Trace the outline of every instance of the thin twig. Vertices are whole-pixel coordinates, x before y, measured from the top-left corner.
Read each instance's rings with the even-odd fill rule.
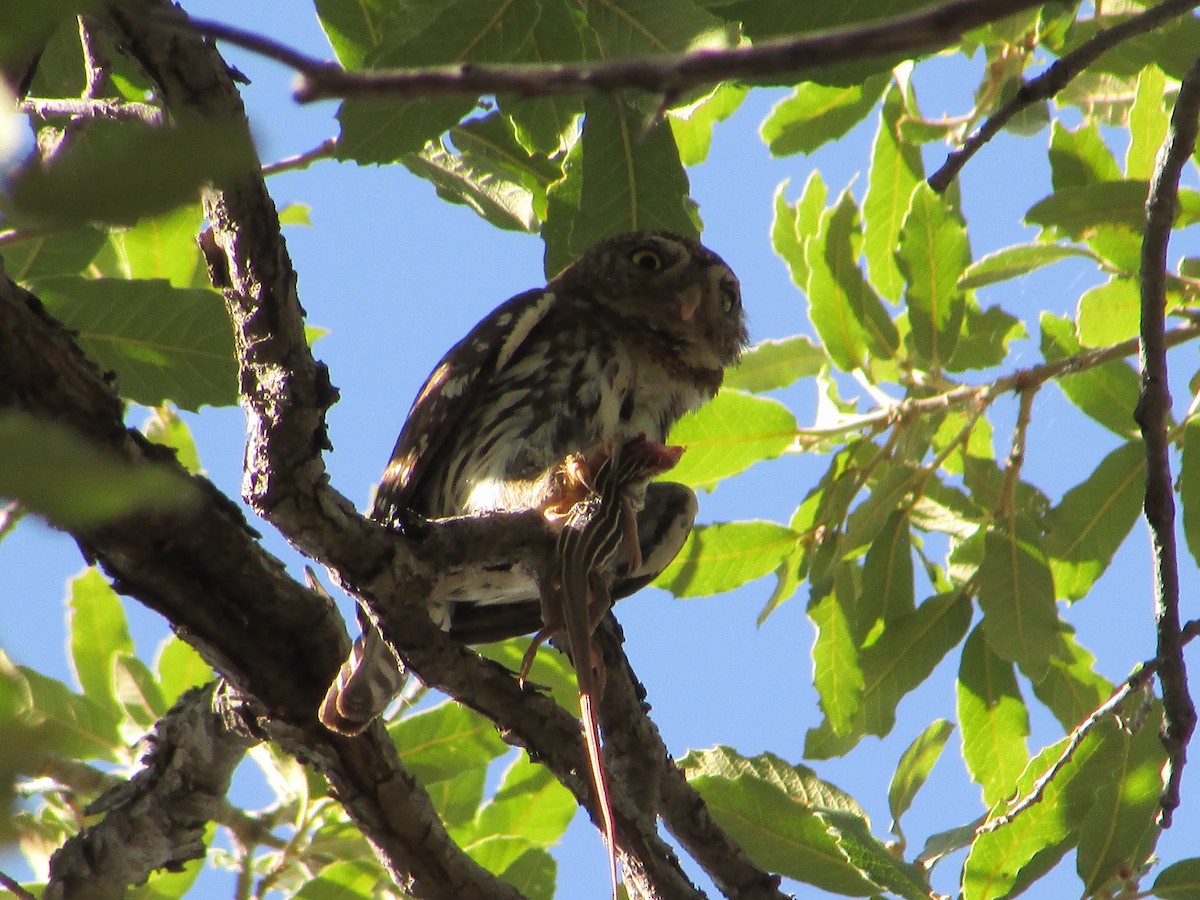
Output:
[[[94,23],[87,16],[80,16],[79,21],[79,32],[84,62],[85,78],[85,87],[81,97],[85,99],[93,99],[104,96],[109,90],[110,84],[109,73],[111,65],[103,46],[97,35]]]
[[[881,428],[891,421],[978,403],[989,405],[997,398],[1013,390],[1036,389],[1055,378],[1088,370],[1132,355],[1139,350],[1139,339],[1131,338],[1106,347],[1088,349],[1062,359],[1016,370],[987,385],[960,385],[934,396],[905,400],[847,419],[835,426],[823,428],[798,428],[796,445],[791,450],[798,452],[809,442],[826,439],[844,434]],[[1200,335],[1200,322],[1179,327],[1166,333],[1164,340],[1166,348],[1173,348]]]
[[[1004,814],[989,820],[976,830],[977,835],[988,833],[1011,823],[1021,814],[1042,800],[1046,790],[1056,776],[1075,754],[1085,737],[1108,715],[1114,712],[1129,695],[1145,687],[1160,667],[1161,659],[1155,658],[1138,665],[1125,681],[1110,696],[1104,703],[1091,713],[1073,729],[1061,754],[1052,766],[1035,781],[1029,793],[1009,807]],[[1180,647],[1190,643],[1200,632],[1200,620],[1191,620],[1180,631]]]
[[[1199,5],[1198,0],[1164,0],[1164,2],[1111,28],[1102,31],[1056,61],[1037,77],[1023,83],[1016,93],[994,113],[957,149],[950,153],[940,169],[928,178],[928,184],[939,193],[944,191],[971,157],[1006,126],[1017,114],[1032,105],[1052,97],[1108,50],[1133,36],[1147,32]]]
[[[25,889],[15,880],[0,870],[0,886],[12,893],[19,900],[36,900],[35,895]]]
[[[20,102],[17,108],[19,112],[45,120],[64,118],[83,119],[138,120],[154,126],[162,125],[165,120],[164,109],[150,104],[124,101],[112,98],[96,99],[47,99],[29,98]]]
[[[1162,740],[1168,754],[1168,779],[1160,801],[1160,825],[1170,827],[1173,812],[1180,802],[1180,785],[1189,741],[1196,724],[1196,711],[1189,694],[1180,633],[1178,560],[1174,530],[1175,510],[1171,473],[1168,422],[1171,404],[1168,382],[1165,322],[1167,250],[1178,204],[1178,189],[1182,170],[1195,148],[1200,110],[1200,58],[1196,60],[1181,85],[1165,143],[1151,179],[1141,259],[1141,392],[1135,414],[1145,445],[1147,468],[1144,509],[1151,536],[1155,570],[1155,611],[1158,640],[1159,678],[1162,689],[1165,719]]]
[[[264,177],[290,171],[306,169],[314,162],[334,157],[337,147],[337,137],[330,137],[317,146],[303,153],[286,158],[262,167],[261,172]]]
[[[296,70],[302,77],[294,96],[301,103],[340,97],[421,97],[507,93],[544,96],[550,94],[615,91],[632,87],[657,94],[676,95],[689,88],[724,81],[796,73],[831,64],[895,54],[915,55],[945,46],[970,29],[1040,5],[1040,0],[954,0],[906,15],[875,21],[860,26],[722,50],[706,50],[574,64],[511,65],[507,64],[463,64],[394,70],[346,71],[338,64],[308,56],[266,37],[209,20],[173,20],[170,24],[243,47]]]

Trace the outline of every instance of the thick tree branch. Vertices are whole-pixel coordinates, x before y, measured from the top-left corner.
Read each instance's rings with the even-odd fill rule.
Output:
[[[350,645],[335,607],[288,578],[281,563],[261,549],[238,509],[202,478],[193,478],[199,500],[191,509],[169,515],[141,515],[76,534],[86,552],[107,570],[116,588],[160,613],[253,703],[258,720],[250,723],[300,759],[317,763],[396,879],[416,896],[494,898],[514,895],[465,856],[446,835],[425,792],[400,766],[392,743],[380,725],[358,740],[339,738],[317,723],[315,709]],[[59,421],[130,461],[175,466],[181,477],[188,477],[165,450],[123,426],[121,405],[112,386],[82,355],[67,332],[48,317],[36,299],[4,277],[0,280],[0,388],[0,408],[16,408]]]
[[[339,97],[422,97],[508,93],[542,96],[561,93],[608,92],[631,88],[672,96],[690,88],[722,81],[792,76],[827,65],[896,54],[914,55],[947,46],[969,30],[1040,5],[1042,0],[952,0],[908,14],[843,29],[725,50],[696,51],[680,55],[658,55],[579,64],[521,65],[466,64],[403,70],[347,71],[337,64],[308,56],[265,37],[210,21],[193,20],[186,26],[201,34],[241,46],[297,70],[302,80],[294,95],[300,103]]]
[[[1145,445],[1147,469],[1144,511],[1150,528],[1155,570],[1155,610],[1158,640],[1159,678],[1162,689],[1165,718],[1163,741],[1169,756],[1167,783],[1160,803],[1160,823],[1169,828],[1173,813],[1180,803],[1180,785],[1187,756],[1187,746],[1196,724],[1196,712],[1189,693],[1181,640],[1177,549],[1174,529],[1175,509],[1170,463],[1169,423],[1171,400],[1169,391],[1165,323],[1167,251],[1178,204],[1179,183],[1183,167],[1195,149],[1200,108],[1200,58],[1196,60],[1181,85],[1163,150],[1159,155],[1150,185],[1141,260],[1141,392],[1135,414]]]
[[[1049,99],[1065,88],[1068,83],[1109,50],[1134,36],[1148,32],[1199,5],[1195,0],[1166,0],[1156,6],[1096,35],[1056,61],[1035,78],[1023,82],[1015,94],[989,117],[959,148],[951,152],[942,166],[927,179],[934,191],[943,192],[975,153],[1002,130],[1017,114],[1036,103]]]
[[[49,882],[43,896],[47,900],[115,900],[125,896],[127,885],[142,883],[154,869],[177,869],[187,861],[205,856],[204,829],[223,803],[234,770],[253,740],[230,730],[213,708],[213,684],[186,693],[149,735],[150,751],[142,760],[143,770],[99,798],[87,809],[90,816],[103,811],[104,818],[68,840],[51,858]]]

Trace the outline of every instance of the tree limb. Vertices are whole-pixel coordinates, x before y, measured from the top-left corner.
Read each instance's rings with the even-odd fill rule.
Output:
[[[846,28],[730,49],[634,57],[594,63],[529,65],[513,64],[466,64],[395,70],[347,71],[337,64],[300,53],[269,38],[212,21],[175,22],[202,35],[235,44],[295,69],[302,77],[294,95],[302,103],[338,97],[385,97],[397,98],[508,93],[543,96],[566,93],[610,92],[631,88],[672,96],[690,88],[728,80],[793,76],[823,66],[896,54],[918,54],[945,46],[969,30],[1040,5],[1040,0],[954,0],[911,13]]]
[[[1036,103],[1049,99],[1065,88],[1067,84],[1110,49],[1134,36],[1150,31],[1200,4],[1193,0],[1166,0],[1158,5],[1094,36],[1057,60],[1038,76],[1022,83],[1016,94],[995,111],[961,146],[950,153],[942,166],[927,179],[930,186],[939,193],[945,190],[973,155],[1004,128],[1017,114]]]
[[[1200,58],[1196,60],[1181,84],[1163,150],[1159,154],[1150,184],[1141,260],[1141,391],[1135,413],[1145,445],[1147,468],[1144,510],[1151,534],[1155,573],[1155,611],[1158,641],[1159,678],[1162,688],[1165,719],[1163,742],[1169,757],[1167,783],[1160,802],[1160,820],[1163,827],[1170,827],[1173,812],[1180,802],[1180,785],[1187,755],[1187,746],[1196,724],[1196,712],[1189,693],[1180,631],[1178,558],[1174,529],[1175,515],[1168,428],[1171,400],[1169,391],[1165,323],[1167,250],[1178,204],[1179,182],[1183,168],[1195,148],[1200,107]]]
[[[234,770],[253,740],[230,729],[213,708],[213,684],[186,692],[149,735],[150,750],[142,760],[143,769],[129,781],[122,781],[88,807],[89,816],[103,811],[104,817],[68,840],[50,859],[50,879],[43,896],[47,900],[115,900],[125,896],[127,886],[142,883],[156,869],[178,870],[187,861],[205,857],[204,829],[223,803]]]

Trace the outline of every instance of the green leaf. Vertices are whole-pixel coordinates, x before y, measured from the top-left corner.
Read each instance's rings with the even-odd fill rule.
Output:
[[[305,882],[295,896],[299,900],[347,900],[351,898],[370,897],[378,883],[381,874],[377,865],[367,861],[347,860],[335,862],[323,868],[317,877]]]
[[[1133,278],[1114,278],[1101,285],[1089,289],[1079,298],[1077,318],[1077,330],[1080,343],[1086,347],[1102,347],[1115,344],[1139,334],[1141,306],[1139,288]]]
[[[965,295],[958,286],[959,279],[970,262],[970,249],[964,225],[952,214],[944,198],[922,183],[915,190],[900,233],[900,244],[896,262],[906,281],[906,298],[914,342],[918,352],[937,368],[952,358],[961,328],[964,314]]]
[[[836,839],[839,848],[860,871],[891,894],[899,895],[907,900],[927,900],[933,893],[926,874],[918,866],[910,865],[899,859],[890,848],[872,836],[865,818],[837,812],[821,812],[820,816]]]
[[[93,526],[140,510],[149,511],[177,509],[197,499],[194,486],[166,466],[131,463],[93,444],[77,432],[55,423],[18,412],[0,412],[0,497],[16,500],[63,529]]]
[[[612,59],[628,56],[678,53],[689,50],[726,48],[737,44],[737,32],[732,26],[708,12],[691,0],[607,0],[586,4],[587,21],[592,28],[602,59]]]
[[[619,99],[610,97],[591,97],[586,102],[583,134],[582,187],[580,199],[581,215],[575,220],[571,235],[571,247],[578,252],[609,235],[638,230],[667,230],[697,239],[699,233],[691,213],[688,178],[682,166],[670,126],[660,121],[648,130],[644,118],[634,107]]]
[[[953,357],[947,365],[947,369],[954,372],[983,369],[999,365],[1007,358],[1009,345],[1015,339],[1028,336],[1023,322],[996,305],[982,311],[973,297],[968,295],[964,309],[963,325]]]
[[[125,717],[141,729],[150,730],[167,711],[168,706],[148,667],[135,656],[124,654],[114,658],[113,683],[117,700]]]
[[[899,245],[901,228],[914,190],[924,176],[919,148],[900,138],[898,130],[905,115],[904,104],[899,88],[891,88],[885,98],[871,152],[871,160],[863,206],[864,232],[864,247],[871,283],[879,293],[894,303],[899,301],[904,289],[904,278],[897,265],[895,253]]]
[[[694,527],[680,553],[655,581],[656,585],[669,591],[678,597],[695,597],[723,593],[768,574],[775,570],[796,544],[798,535],[785,526],[763,521],[746,521]]]
[[[361,68],[370,52],[378,46],[384,35],[392,29],[389,19],[395,17],[396,5],[388,0],[316,0],[315,4],[321,26],[340,63],[347,69]],[[421,7],[414,4],[409,4],[408,15],[421,15]],[[433,15],[434,11],[431,7],[423,14],[426,18]]]
[[[1127,178],[1148,179],[1152,177],[1158,152],[1165,142],[1169,123],[1164,101],[1167,95],[1166,80],[1162,71],[1157,65],[1150,65],[1139,72],[1135,97],[1129,112],[1129,130],[1130,140],[1125,159],[1125,174]]]
[[[511,122],[516,139],[527,152],[542,157],[553,157],[565,152],[578,137],[577,123],[583,111],[583,97],[566,95],[530,97],[507,94],[496,97],[500,110]],[[577,62],[595,57],[594,49],[585,37],[586,24],[579,10],[563,4],[544,2],[529,39],[513,57],[514,63],[540,63]]]
[[[1116,360],[1098,367],[1060,376],[1056,382],[1068,399],[1083,412],[1125,439],[1137,436],[1137,427],[1133,417],[1140,390],[1138,376],[1124,360]],[[1040,317],[1042,352],[1047,361],[1054,362],[1078,353],[1082,349],[1074,333],[1074,327],[1070,320],[1043,312]]]
[[[1122,874],[1142,870],[1155,841],[1151,834],[1164,786],[1161,773],[1167,758],[1159,736],[1159,728],[1151,724],[1162,715],[1153,717],[1133,734],[1112,726],[1106,733],[1103,750],[1091,760],[1089,767],[1097,772],[1100,787],[1095,793],[1095,801],[1080,822],[1077,870],[1088,896],[1100,895],[1103,888],[1114,880],[1123,880]]]
[[[167,704],[174,704],[185,691],[205,684],[212,680],[214,676],[211,668],[192,647],[177,636],[172,636],[164,641],[160,647],[154,668],[157,676],[160,690]]]
[[[486,768],[491,761],[506,752],[508,748],[488,721],[476,713],[452,701],[447,701],[431,709],[408,716],[388,729],[401,752],[405,766],[426,785],[453,778],[465,770]]]
[[[1109,73],[1128,78],[1135,77],[1146,65],[1157,64],[1168,75],[1177,80],[1184,78],[1195,58],[1192,48],[1200,45],[1200,22],[1191,16],[1183,15],[1151,31],[1135,35],[1109,50],[1089,66],[1090,70]],[[1129,19],[1132,13],[1141,8],[1135,4],[1123,4],[1110,10],[1106,5],[1104,14],[1083,18],[1073,24],[1060,52],[1068,52],[1097,34]]]
[[[385,20],[388,25],[370,51],[362,56],[362,66],[371,69],[443,65],[470,62],[512,62],[525,55],[541,10],[537,0],[511,0],[499,8],[488,0],[452,0],[434,3],[427,0],[406,4],[403,12]],[[337,112],[341,130],[337,146],[340,158],[366,163],[387,163],[418,151],[468,114],[477,103],[473,98],[456,97],[391,101],[374,100],[346,100]]]
[[[114,662],[118,656],[133,654],[134,648],[121,601],[106,579],[95,568],[88,568],[68,584],[68,628],[72,667],[84,695],[114,711],[118,708],[114,683]]]
[[[694,486],[708,486],[742,471],[757,462],[780,455],[791,445],[798,427],[793,414],[782,404],[772,399],[753,396],[732,390],[721,390],[715,398],[699,410],[683,417],[671,430],[668,442],[686,447],[681,463],[670,472],[670,480]]]
[[[1145,218],[1145,206],[1148,193],[1148,182],[1142,179],[1114,180],[1085,185],[1061,188],[1034,204],[1025,215],[1026,223],[1055,230],[1074,239],[1084,238],[1095,229],[1115,225],[1140,232]],[[1179,201],[1174,222],[1176,226],[1182,228],[1200,221],[1200,193],[1185,189],[1179,191]]]
[[[805,243],[805,262],[808,273],[806,292],[809,299],[809,315],[832,360],[845,372],[863,366],[868,351],[877,358],[888,359],[895,353],[899,344],[898,334],[882,303],[863,276],[857,263],[862,241],[858,210],[851,195],[846,190],[835,205],[821,216],[819,230]]]
[[[804,81],[794,89],[792,95],[776,103],[760,127],[760,135],[774,156],[786,156],[798,153],[811,153],[825,144],[843,137],[870,112],[890,82],[889,76],[876,75],[859,84],[832,87]]]
[[[1145,453],[1140,441],[1131,441],[1111,452],[1083,482],[1068,491],[1046,519],[1048,527],[1044,543],[1058,596],[1071,600],[1081,599],[1110,564],[1114,555],[1133,527],[1141,511],[1145,479]]]
[[[897,509],[885,521],[867,552],[862,571],[862,588],[856,606],[857,627],[856,638],[860,644],[879,622],[886,625],[912,613],[915,608],[911,537],[906,510]]]
[[[979,603],[984,615],[983,628],[989,648],[1001,658],[1018,664],[1029,678],[1036,682],[1044,676],[1057,644],[1058,618],[1052,577],[1035,525],[1020,516],[1010,525],[997,523],[987,530],[984,540],[984,554],[979,570]]]
[[[1115,181],[1121,178],[1121,173],[1116,161],[1095,124],[1087,124],[1075,130],[1069,130],[1056,121],[1052,126],[1049,156],[1052,184],[1055,194],[1066,188],[1091,186],[1097,183]]]
[[[964,290],[972,289],[1023,276],[1040,268],[1068,258],[1092,258],[1085,249],[1069,245],[1036,243],[1010,246],[988,254],[970,265],[959,280],[959,287]]]
[[[793,207],[787,203],[786,192],[789,182],[785,180],[776,189],[774,196],[774,215],[771,228],[772,247],[788,268],[793,283],[802,290],[806,290],[809,276],[809,269],[805,257],[805,244],[818,230],[827,195],[827,189],[818,170],[814,169],[806,182],[800,201]]]
[[[155,217],[144,218],[131,228],[112,233],[110,238],[119,266],[118,271],[106,271],[102,274],[119,276],[128,279],[165,279],[175,288],[187,288],[195,286],[198,272],[207,281],[207,272],[196,241],[204,219],[203,209],[196,204],[184,206]]]
[[[686,166],[698,165],[707,158],[715,125],[729,117],[741,104],[748,92],[746,86],[725,82],[705,97],[686,106],[670,109],[668,120],[678,147],[682,163]]]
[[[501,861],[495,857],[487,865],[493,871],[500,872],[513,863],[524,850],[533,847],[545,849],[557,844],[577,811],[576,803],[569,793],[554,777],[546,767],[532,763],[526,754],[520,754],[508,769],[495,796],[481,808],[473,826],[456,832],[455,838],[465,845],[500,836],[517,838],[517,853],[509,859]]]
[[[22,219],[71,227],[93,222],[132,224],[142,217],[155,215],[195,201],[201,186],[210,182],[227,182],[258,168],[244,128],[218,119],[181,119],[169,127],[154,127],[135,121],[92,120],[47,165],[27,167],[6,182],[5,211]]]
[[[76,274],[83,271],[95,258],[108,239],[106,233],[96,228],[85,227],[73,231],[44,233],[36,229],[24,231],[18,229],[0,243],[6,274],[15,281],[22,282],[50,276]]]
[[[845,735],[836,735],[827,723],[809,731],[805,743],[805,758],[821,759],[844,754],[867,734],[886,736],[895,724],[895,708],[904,695],[923,683],[940,661],[965,635],[971,619],[972,605],[966,597],[952,592],[937,595],[920,604],[914,612],[889,625],[871,645],[863,650],[861,656],[864,678],[863,696],[854,729]]]
[[[97,9],[100,4],[95,0],[40,0],[40,2],[27,3],[9,9],[4,28],[0,33],[0,64],[6,68],[13,63],[28,62],[30,57],[39,51],[47,39],[63,21]]]
[[[1009,896],[1018,891],[1016,885],[1027,882],[1038,873],[1045,873],[1067,851],[1077,817],[1071,814],[1071,794],[1085,792],[1087,784],[1079,778],[1080,770],[1100,745],[1095,734],[1089,736],[1057,775],[1047,783],[1041,799],[1008,824],[978,835],[964,865],[962,885],[964,900],[990,900]],[[1018,797],[1024,797],[1031,791],[1035,781],[1060,759],[1067,738],[1043,749],[1029,764],[1017,783]],[[1002,806],[993,811],[993,815],[1004,811]]]
[[[1182,463],[1178,493],[1182,507],[1182,522],[1185,540],[1194,560],[1200,561],[1200,419],[1188,419],[1183,429]]]
[[[140,429],[147,438],[156,443],[173,449],[180,464],[191,474],[200,474],[202,470],[197,449],[189,428],[172,407],[168,406],[154,407]]]
[[[957,713],[962,730],[963,758],[970,777],[982,787],[984,803],[990,807],[1012,795],[1013,786],[1027,764],[1029,757],[1026,740],[1030,732],[1028,711],[1019,689],[1012,663],[1002,659],[989,648],[982,629],[976,626],[963,647],[957,683]]]
[[[151,407],[168,400],[193,412],[203,404],[232,405],[237,401],[237,382],[232,330],[220,295],[210,290],[180,289],[158,280],[88,279],[66,276],[37,281],[32,288],[53,316],[78,333],[78,343],[101,368],[118,372],[122,396]]]
[[[720,747],[705,751],[692,751],[679,761],[693,787],[699,792],[715,819],[744,848],[754,862],[761,867],[832,892],[862,897],[879,891],[878,886],[863,877],[858,867],[851,863],[818,813],[832,809],[865,819],[865,814],[852,798],[816,777],[808,767],[792,766],[770,753],[747,759],[728,748]]]
[[[40,744],[44,741],[50,745],[57,756],[118,762],[127,752],[126,743],[118,734],[118,719],[115,710],[95,702],[88,697],[74,694],[62,683],[24,667],[15,667],[23,681],[23,701],[19,719],[31,730],[31,736]]]
[[[1055,716],[1064,729],[1071,730],[1111,695],[1114,688],[1113,684],[1095,672],[1095,657],[1077,642],[1069,625],[1062,623],[1058,636],[1059,644],[1045,677],[1033,685],[1035,695]]]
[[[899,820],[910,807],[916,795],[924,785],[933,767],[938,760],[954,728],[953,723],[941,718],[934,720],[906,749],[900,758],[888,789],[889,812],[892,818],[891,831],[898,836],[902,835]]]
[[[838,735],[851,735],[860,710],[865,683],[856,637],[852,629],[848,605],[854,599],[852,586],[838,585],[835,578],[835,587],[809,604],[808,615],[817,631],[812,650],[813,666],[813,684],[818,693],[820,706],[825,715],[828,728]]]
[[[1179,861],[1167,867],[1160,872],[1155,880],[1152,890],[1154,896],[1168,900],[1200,900],[1200,856]]]
[[[484,219],[497,228],[531,233],[536,231],[539,223],[534,210],[535,196],[524,186],[505,179],[492,172],[474,166],[460,155],[450,152],[442,141],[431,141],[421,152],[402,155],[401,162],[413,173],[431,182],[443,200],[468,206]]]
[[[744,353],[738,365],[726,371],[723,387],[729,389],[760,393],[785,387],[802,378],[815,376],[826,362],[825,353],[806,336],[796,336],[788,338],[762,341]]]

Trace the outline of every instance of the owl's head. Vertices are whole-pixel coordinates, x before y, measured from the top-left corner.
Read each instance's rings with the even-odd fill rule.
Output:
[[[632,232],[605,240],[593,246],[551,281],[548,288],[561,296],[576,296],[612,315],[627,334],[646,334],[694,368],[721,369],[736,362],[748,340],[738,278],[719,256],[697,242],[670,232]]]

